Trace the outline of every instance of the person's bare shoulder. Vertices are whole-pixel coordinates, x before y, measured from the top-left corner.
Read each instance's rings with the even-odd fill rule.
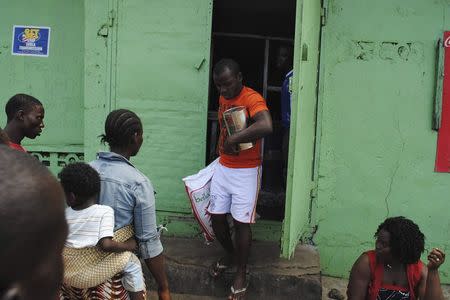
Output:
[[[369,284],[370,280],[370,266],[369,257],[367,253],[362,253],[359,257],[355,262],[351,270],[348,287],[347,288],[347,295],[348,299],[353,300],[360,300],[365,298]]]
[[[369,257],[367,253],[362,253],[355,262],[352,268],[352,271],[355,270],[361,275],[369,275],[370,277],[370,266]]]
[[[365,253],[362,253],[359,257],[356,262],[359,262],[369,268],[370,266],[369,261],[369,257],[368,253],[364,252]]]

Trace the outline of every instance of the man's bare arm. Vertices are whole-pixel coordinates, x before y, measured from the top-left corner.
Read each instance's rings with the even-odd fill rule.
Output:
[[[273,129],[272,124],[272,119],[268,110],[259,112],[253,117],[254,123],[245,129],[230,136],[228,138],[226,141],[227,144],[234,145],[241,143],[252,142],[264,137],[272,133]]]

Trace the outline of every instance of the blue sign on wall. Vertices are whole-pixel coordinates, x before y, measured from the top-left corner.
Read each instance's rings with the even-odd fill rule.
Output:
[[[49,55],[50,31],[51,31],[50,27],[32,26],[26,26],[14,25],[13,28],[12,51],[12,55],[33,56],[48,57]]]

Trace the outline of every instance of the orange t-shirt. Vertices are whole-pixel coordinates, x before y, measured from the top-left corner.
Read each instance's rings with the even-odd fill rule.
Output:
[[[261,139],[256,141],[256,145],[249,149],[240,151],[238,155],[228,155],[223,153],[223,146],[224,142],[228,136],[227,130],[225,125],[223,122],[223,112],[233,107],[242,106],[246,107],[248,113],[250,118],[259,112],[268,110],[265,100],[259,93],[250,88],[244,86],[239,95],[232,99],[226,99],[222,96],[219,97],[219,107],[218,116],[220,128],[220,133],[218,147],[220,158],[220,163],[225,166],[231,168],[252,168],[261,165]]]

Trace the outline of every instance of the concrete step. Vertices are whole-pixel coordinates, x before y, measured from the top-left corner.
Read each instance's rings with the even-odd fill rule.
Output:
[[[321,285],[319,255],[314,247],[301,245],[297,246],[293,259],[287,260],[279,257],[280,250],[277,243],[254,241],[252,247],[252,251],[249,262],[249,279],[250,283],[246,299],[293,299],[316,300],[321,299]],[[221,278],[214,279],[209,276],[209,267],[224,253],[217,242],[207,246],[201,239],[194,238],[190,239],[180,238],[163,238],[164,252],[166,257],[167,271],[171,291],[174,293],[225,298],[229,293],[234,274],[230,271],[225,272]],[[147,286],[152,290],[156,289],[154,281],[146,269]]]
[[[203,296],[187,294],[181,294],[171,293],[171,296],[172,300],[223,300],[223,298],[221,297]],[[150,300],[157,300],[158,296],[156,292],[154,291],[149,291],[147,295],[147,299]]]

